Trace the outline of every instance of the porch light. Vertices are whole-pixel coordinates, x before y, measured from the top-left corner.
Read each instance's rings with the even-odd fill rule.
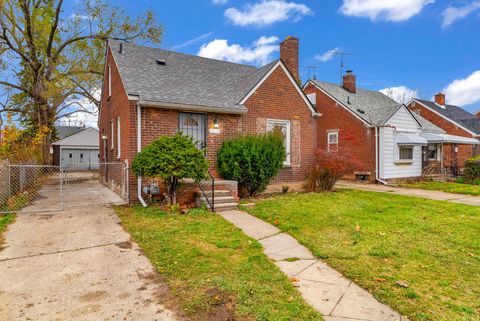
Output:
[[[216,116],[214,119],[213,126],[216,130],[217,129],[219,128],[219,124],[218,119]]]
[[[107,136],[104,132],[101,137],[102,140],[107,140]]]

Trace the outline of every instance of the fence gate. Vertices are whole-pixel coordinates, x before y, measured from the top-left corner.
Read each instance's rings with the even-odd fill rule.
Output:
[[[58,211],[72,207],[111,204],[123,204],[128,203],[128,167],[123,163],[99,163],[92,166],[93,170],[86,170],[82,167],[74,164],[65,167],[38,165],[0,165],[0,213],[27,212],[37,212]]]

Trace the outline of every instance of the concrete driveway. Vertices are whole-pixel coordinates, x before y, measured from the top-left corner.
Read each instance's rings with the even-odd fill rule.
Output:
[[[56,212],[19,213],[14,224],[9,227],[5,235],[4,249],[0,251],[0,320],[33,320],[37,321],[84,320],[177,320],[184,319],[175,312],[177,310],[168,290],[148,260],[142,253],[136,244],[130,242],[130,236],[122,228],[118,217],[109,205],[76,207]],[[97,183],[97,194],[107,193],[106,188]],[[85,181],[85,190],[91,192],[92,185]],[[78,197],[85,197],[80,187]]]

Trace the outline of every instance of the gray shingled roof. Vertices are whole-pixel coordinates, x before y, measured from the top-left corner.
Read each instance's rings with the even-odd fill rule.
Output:
[[[456,122],[479,135],[480,133],[480,119],[475,117],[476,116],[470,113],[458,106],[446,104],[444,109],[432,101],[418,99],[414,99],[423,104],[429,108],[452,120]]]
[[[122,54],[119,51],[120,41],[109,40],[109,45],[119,69],[126,90],[129,95],[138,95],[141,100],[168,103],[224,108],[240,111],[246,111],[245,107],[238,103],[272,67],[277,61],[268,64],[261,68],[184,54],[161,49],[146,47],[123,42]],[[156,59],[165,60],[165,65],[158,65]]]
[[[374,126],[382,125],[396,112],[403,106],[400,104],[383,94],[377,91],[366,90],[357,88],[356,93],[352,93],[346,90],[341,86],[336,84],[324,82],[316,80],[310,80],[313,82],[357,115],[368,123]]]
[[[376,126],[380,126],[385,124],[403,105],[398,103],[381,92],[368,90],[357,88],[355,93],[350,93],[341,86],[336,84],[324,82],[316,80],[310,80],[313,82],[361,118],[371,125]],[[442,132],[444,131],[418,114],[412,113],[424,130],[435,132]]]
[[[99,146],[99,131],[94,128],[82,128],[82,130],[76,133],[66,137],[58,141],[53,143],[52,145],[65,146],[75,146],[81,148],[82,146],[97,147]]]
[[[71,126],[55,126],[56,134],[57,132],[57,137],[59,140],[69,136],[85,129],[85,127]]]

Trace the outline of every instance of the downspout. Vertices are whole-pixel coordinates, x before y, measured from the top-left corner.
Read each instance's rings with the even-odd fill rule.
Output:
[[[141,150],[141,136],[142,132],[141,127],[141,107],[138,103],[137,106],[137,152],[139,153]],[[144,208],[148,206],[142,196],[142,177],[138,175],[137,180],[137,195],[138,199]]]
[[[379,178],[379,149],[378,151],[379,143],[379,133],[377,125],[375,128],[375,167],[376,165],[375,173],[375,177],[377,181],[385,185],[387,185],[389,184],[385,181]]]

